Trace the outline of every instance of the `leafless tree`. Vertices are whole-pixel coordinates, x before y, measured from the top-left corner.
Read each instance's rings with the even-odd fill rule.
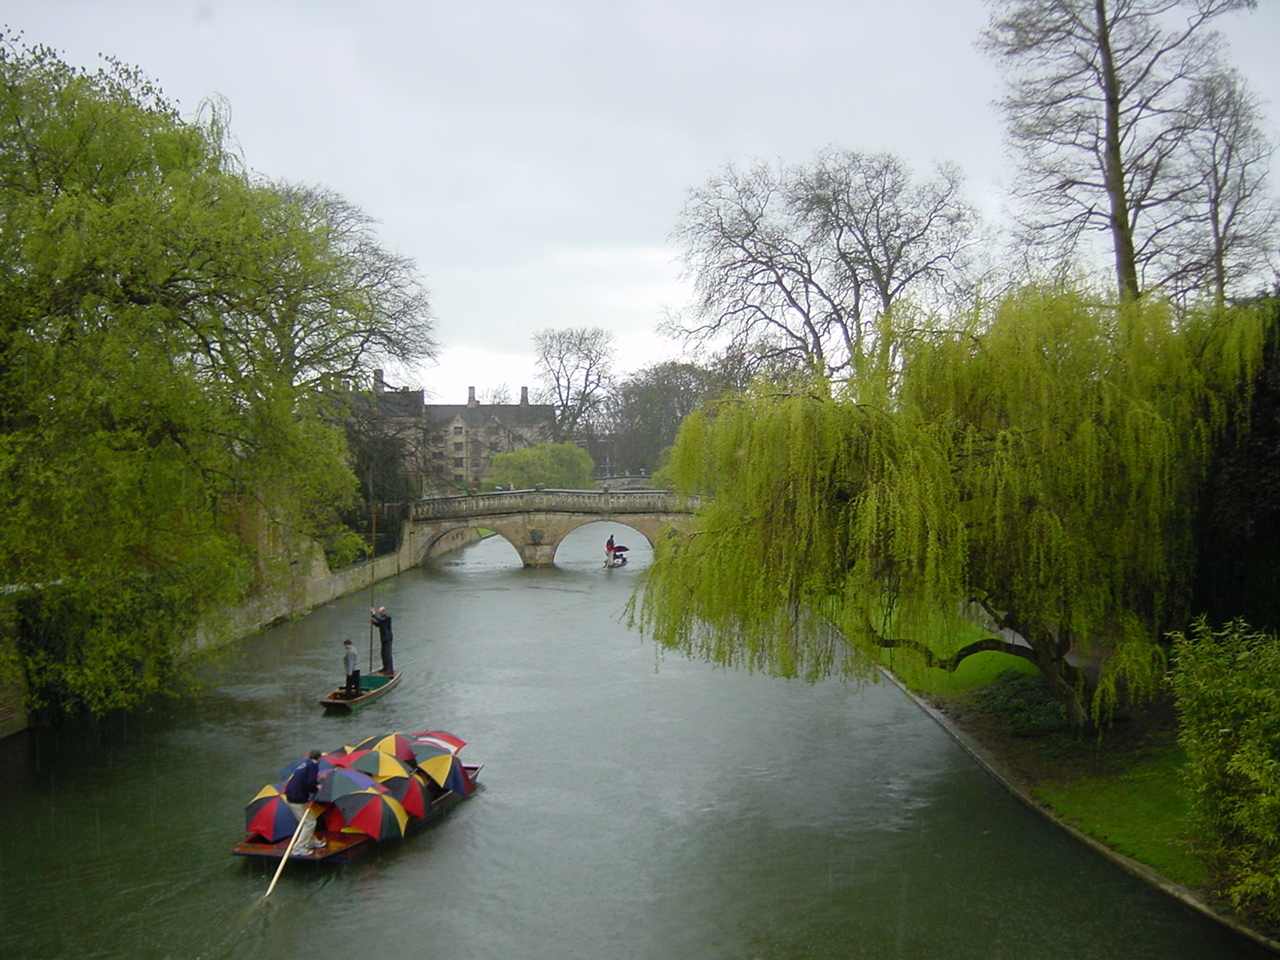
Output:
[[[1184,143],[1200,179],[1185,196],[1182,228],[1168,246],[1168,262],[1165,267],[1175,294],[1189,290],[1209,290],[1220,303],[1230,289],[1252,281],[1260,283],[1266,279],[1259,268],[1275,270],[1275,255],[1280,247],[1280,205],[1267,189],[1270,161],[1275,145],[1264,132],[1260,104],[1234,70],[1226,70],[1203,80],[1193,87],[1190,105],[1197,120]]]
[[[961,176],[956,168],[941,164],[930,178],[918,182],[900,157],[835,149],[822,151],[809,166],[784,167],[758,162],[743,170],[732,163],[690,193],[673,236],[683,244],[686,273],[694,279],[695,300],[690,317],[667,328],[698,344],[720,343],[768,368],[812,371],[839,378],[856,369],[872,343],[874,322],[907,298],[926,298],[961,280],[967,248],[977,226],[977,212],[961,197]]]
[[[1206,157],[1193,145],[1230,134],[1236,119],[1249,127],[1248,98],[1216,96],[1224,75],[1220,37],[1211,25],[1222,14],[1256,6],[1255,0],[991,0],[992,18],[980,44],[1006,71],[1008,92],[1000,104],[1007,118],[1010,143],[1021,157],[1020,179],[1014,191],[1026,207],[1021,222],[1032,241],[1050,241],[1077,252],[1089,232],[1107,235],[1121,299],[1132,299],[1153,288],[1174,292],[1184,274],[1182,255],[1195,226],[1230,228],[1257,218],[1212,216],[1206,208],[1223,197],[1206,188]],[[1229,123],[1219,111],[1231,109],[1246,111]],[[1240,249],[1233,239],[1224,237],[1220,249]],[[1251,190],[1245,206],[1260,202],[1260,193]],[[1245,175],[1237,163],[1230,178]],[[1238,261],[1233,270],[1250,269]]]
[[[614,336],[600,327],[590,328],[549,328],[534,333],[535,359],[547,398],[556,408],[558,440],[573,438],[594,426],[597,415],[603,411],[611,384]]]

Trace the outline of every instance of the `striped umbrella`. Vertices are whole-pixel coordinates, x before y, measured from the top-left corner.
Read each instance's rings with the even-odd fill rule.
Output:
[[[342,768],[359,771],[380,780],[387,777],[406,777],[412,774],[412,767],[391,754],[378,750],[358,750],[335,759],[335,765]]]
[[[403,836],[410,818],[403,805],[383,788],[349,793],[337,798],[334,803],[344,818],[347,825],[360,831],[375,839],[385,839]]]
[[[350,748],[349,753],[364,750],[378,750],[391,755],[407,763],[412,763],[415,758],[408,738],[401,734],[394,733],[390,734],[381,734],[367,738]]]
[[[280,785],[267,784],[245,808],[246,828],[249,833],[256,834],[273,843],[292,836],[298,825],[298,818],[284,796]]]
[[[316,800],[323,802],[333,802],[347,794],[370,790],[377,791],[381,789],[377,781],[367,774],[361,771],[340,767],[336,767],[320,776]]]

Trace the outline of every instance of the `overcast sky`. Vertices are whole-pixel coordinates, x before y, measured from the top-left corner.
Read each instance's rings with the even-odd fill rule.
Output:
[[[1010,174],[992,101],[1000,91],[996,70],[973,46],[988,16],[979,0],[363,0],[4,0],[0,20],[30,43],[52,46],[70,63],[93,68],[101,52],[143,69],[189,117],[210,96],[224,99],[247,166],[273,179],[326,185],[377,218],[384,245],[415,259],[430,290],[442,349],[439,365],[387,373],[396,384],[423,387],[441,403],[465,402],[467,388],[535,386],[531,335],[548,327],[600,326],[615,333],[619,373],[678,355],[654,330],[665,309],[679,309],[687,298],[669,236],[687,191],[729,160],[806,160],[825,145],[901,154],[922,172],[937,159],[954,160],[967,173],[969,196],[995,214]],[[1280,0],[1261,0],[1260,10],[1224,22],[1234,60],[1267,102],[1273,133],[1280,124]]]

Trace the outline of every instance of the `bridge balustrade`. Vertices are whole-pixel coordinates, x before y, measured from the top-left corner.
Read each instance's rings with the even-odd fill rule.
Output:
[[[434,543],[452,530],[474,526],[487,527],[503,536],[516,547],[525,566],[551,565],[556,547],[568,532],[595,519],[623,520],[653,544],[665,525],[686,525],[699,503],[699,499],[662,490],[635,491],[534,489],[425,499],[411,502],[409,518],[417,533],[414,564],[430,553]]]
[[[412,518],[418,520],[460,518],[548,512],[619,514],[657,514],[693,512],[699,499],[662,490],[640,491],[545,490],[500,491],[499,492],[418,500],[411,503]]]

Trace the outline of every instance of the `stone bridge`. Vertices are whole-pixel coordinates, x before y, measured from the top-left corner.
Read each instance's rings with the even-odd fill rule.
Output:
[[[592,522],[613,521],[632,527],[653,544],[666,526],[686,530],[699,499],[659,490],[635,491],[523,490],[421,500],[410,503],[402,549],[410,545],[414,566],[438,552],[437,545],[447,544],[450,533],[479,527],[495,531],[515,547],[525,566],[552,566],[558,545],[572,530]]]

